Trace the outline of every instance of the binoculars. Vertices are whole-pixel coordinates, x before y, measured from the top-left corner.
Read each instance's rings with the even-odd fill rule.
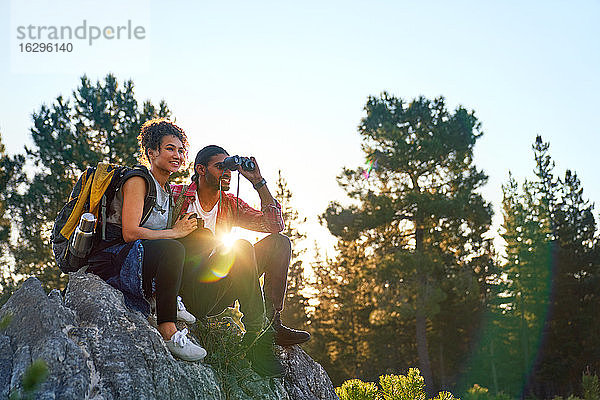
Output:
[[[219,163],[219,167],[223,169],[228,169],[232,171],[236,171],[241,167],[245,171],[252,171],[256,168],[256,164],[248,157],[243,157],[236,155],[232,156],[226,157],[223,161]]]

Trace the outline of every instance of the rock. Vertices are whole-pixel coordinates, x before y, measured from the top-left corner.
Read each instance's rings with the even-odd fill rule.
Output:
[[[33,360],[41,358],[48,364],[49,374],[35,397],[41,399],[269,399],[337,399],[331,381],[321,366],[313,361],[300,347],[277,348],[286,371],[283,379],[263,379],[248,368],[245,378],[221,376],[208,364],[201,362],[192,363],[172,358],[159,334],[142,314],[132,311],[125,306],[123,295],[92,274],[71,273],[64,299],[59,291],[53,291],[47,296],[36,278],[28,278],[0,310],[0,319],[10,314],[12,319],[6,330],[0,333],[0,399],[7,399],[11,391],[20,390],[23,373]]]

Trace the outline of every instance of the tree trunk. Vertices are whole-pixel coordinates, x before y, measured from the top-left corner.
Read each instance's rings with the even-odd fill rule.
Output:
[[[422,267],[417,272],[419,278],[419,282],[417,290],[416,305],[416,337],[419,362],[419,368],[424,378],[428,397],[433,397],[433,380],[428,352],[426,332],[426,321],[425,308],[426,300],[425,296],[427,276]],[[416,233],[416,251],[418,256],[422,255],[423,241],[423,229],[417,224]]]
[[[496,368],[495,364],[494,345],[494,341],[492,340],[490,344],[491,360],[492,377],[494,386],[494,392],[497,397],[499,392],[497,376]]]
[[[446,378],[445,374],[444,357],[444,350],[443,341],[440,341],[440,375],[439,380],[440,378],[439,385],[439,389],[442,390],[446,390]]]
[[[424,378],[428,397],[432,397],[433,393],[432,394],[433,381],[428,351],[426,332],[426,317],[424,311],[424,304],[417,305],[416,316],[416,331],[417,347],[419,362],[419,367]],[[424,303],[422,300],[417,303]],[[423,295],[419,295],[418,297],[423,297]]]

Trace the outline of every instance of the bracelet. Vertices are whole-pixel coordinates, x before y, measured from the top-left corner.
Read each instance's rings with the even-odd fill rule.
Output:
[[[255,190],[259,190],[260,188],[266,184],[266,181],[263,177],[261,180],[254,184],[253,185],[253,186]]]

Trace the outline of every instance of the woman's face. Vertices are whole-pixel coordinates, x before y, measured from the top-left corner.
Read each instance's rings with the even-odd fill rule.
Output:
[[[158,150],[151,149],[147,150],[150,157],[151,167],[165,170],[173,173],[178,171],[185,161],[186,151],[181,141],[175,136],[170,135],[162,138],[161,144]]]

